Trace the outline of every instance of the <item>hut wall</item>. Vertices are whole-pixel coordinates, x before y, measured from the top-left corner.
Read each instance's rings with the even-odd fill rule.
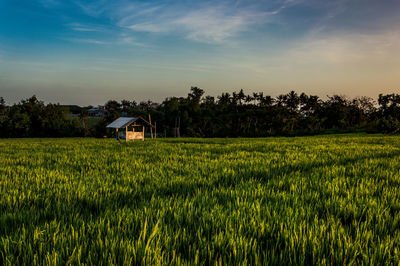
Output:
[[[127,133],[126,140],[144,140],[144,133],[142,132],[136,132],[128,131]]]

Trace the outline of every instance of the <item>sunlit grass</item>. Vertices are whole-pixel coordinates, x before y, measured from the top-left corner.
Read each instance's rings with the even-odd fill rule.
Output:
[[[163,139],[121,143],[111,139],[0,139],[0,264],[10,265],[25,264],[46,264],[59,265],[84,263],[97,265],[120,264],[281,264],[384,264],[400,262],[400,137],[391,137],[360,135],[328,136],[292,138],[244,139]]]

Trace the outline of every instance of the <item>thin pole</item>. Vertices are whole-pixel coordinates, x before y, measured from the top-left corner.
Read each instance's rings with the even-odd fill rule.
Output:
[[[179,139],[180,137],[180,115],[178,118],[178,124],[177,135]]]
[[[177,117],[175,117],[175,126],[173,130],[174,134],[174,138],[178,137],[177,136]]]
[[[153,140],[153,133],[152,126],[153,128],[151,121],[151,116],[149,113],[149,121],[150,125],[151,137]]]

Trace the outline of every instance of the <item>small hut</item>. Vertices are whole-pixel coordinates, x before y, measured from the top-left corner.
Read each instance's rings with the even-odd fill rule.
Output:
[[[152,124],[141,117],[120,117],[107,126],[107,128],[116,128],[116,136],[117,140],[121,139],[126,141],[133,140],[144,140],[145,127],[150,127],[151,131],[151,136],[153,139],[152,129],[155,128]]]

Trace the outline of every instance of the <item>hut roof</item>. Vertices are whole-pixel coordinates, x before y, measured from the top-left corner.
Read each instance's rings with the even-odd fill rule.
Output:
[[[150,123],[141,117],[140,116],[138,117],[120,117],[108,125],[107,124],[107,128],[124,128],[132,123],[136,121],[141,120],[148,124],[149,126],[153,126]]]

